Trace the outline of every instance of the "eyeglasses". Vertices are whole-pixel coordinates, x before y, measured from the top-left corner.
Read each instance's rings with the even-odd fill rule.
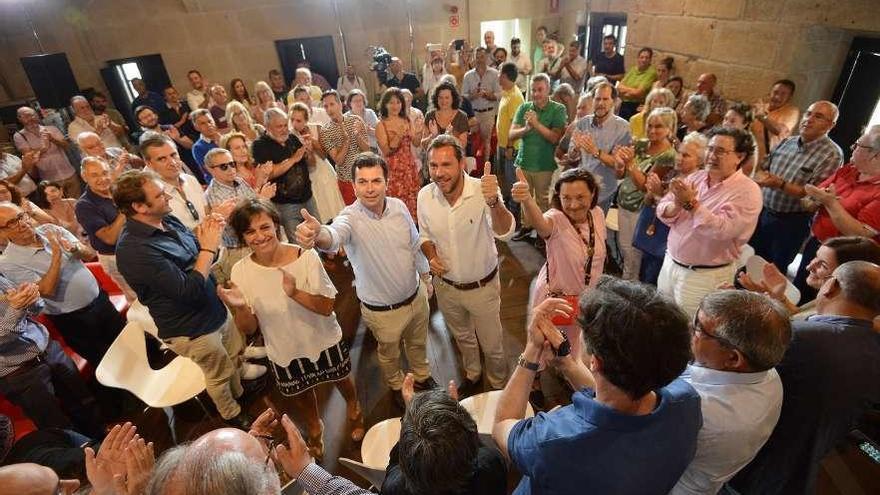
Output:
[[[253,436],[260,439],[264,440],[268,442],[267,455],[263,465],[268,465],[274,448],[281,444],[283,442],[276,440],[273,436],[267,435],[260,435],[254,434]]]
[[[718,341],[718,342],[726,347],[735,348],[735,346],[728,340],[723,337],[716,335],[708,333],[702,325],[699,320],[699,311],[696,312],[692,324],[695,334],[699,334],[703,337]]]
[[[229,161],[231,162],[222,163],[218,165],[210,166],[211,169],[218,168],[222,171],[226,171],[231,168],[232,169],[236,169],[237,165],[234,161]]]
[[[734,153],[734,150],[727,150],[723,148],[712,146],[707,146],[706,148],[707,154],[713,154],[719,157],[723,157],[730,153]]]
[[[195,206],[192,202],[187,199],[185,201],[185,205],[189,212],[196,221],[200,219],[199,214],[195,207]]]
[[[857,142],[854,142],[850,147],[851,151],[855,152],[858,148],[862,148],[870,151],[870,150],[874,149],[870,146],[861,144]]]
[[[8,229],[21,224],[25,222],[28,218],[27,212],[22,212],[17,214],[14,218],[10,220],[1,226],[0,225],[0,230]]]

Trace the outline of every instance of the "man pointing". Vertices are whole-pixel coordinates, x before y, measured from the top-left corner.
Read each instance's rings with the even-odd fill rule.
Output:
[[[472,178],[464,173],[465,164],[461,145],[450,135],[439,135],[428,147],[429,172],[432,182],[420,190],[417,205],[417,214],[420,231],[421,250],[429,261],[431,271],[435,276],[434,285],[439,307],[462,355],[465,377],[461,387],[463,393],[472,392],[481,379],[480,347],[484,353],[489,385],[496,390],[504,386],[508,372],[503,346],[500,316],[500,284],[498,274],[498,257],[494,239],[509,240],[513,233],[515,221],[501,199],[497,177],[491,173],[491,164],[486,162],[482,179]]]

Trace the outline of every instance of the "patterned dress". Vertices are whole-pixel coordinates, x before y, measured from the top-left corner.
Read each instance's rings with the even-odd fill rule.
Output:
[[[401,200],[405,203],[413,218],[417,218],[416,208],[417,196],[421,186],[417,170],[418,165],[412,150],[412,137],[404,136],[401,140],[399,147],[393,152],[388,154],[385,158],[389,169],[389,178],[387,190],[387,195]]]

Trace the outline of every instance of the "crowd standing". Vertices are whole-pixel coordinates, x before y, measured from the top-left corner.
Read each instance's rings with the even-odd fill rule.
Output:
[[[17,154],[0,154],[0,314],[0,395],[21,408],[38,427],[30,443],[80,456],[71,470],[59,468],[61,457],[12,454],[0,473],[0,486],[12,493],[68,493],[86,479],[93,493],[280,493],[280,477],[291,477],[312,495],[370,493],[322,469],[324,426],[315,392],[331,382],[346,402],[347,433],[354,442],[364,439],[365,423],[349,350],[333,308],[337,291],[323,263],[342,256],[352,269],[362,321],[376,341],[380,376],[403,415],[381,493],[506,493],[509,467],[523,475],[513,493],[814,493],[821,460],[880,399],[880,127],[869,128],[853,143],[834,143],[829,134],[842,116],[832,101],[812,101],[802,112],[793,102],[795,82],[778,79],[759,103],[733,102],[722,97],[723,80],[704,72],[689,90],[670,56],[655,63],[653,49],[642,47],[628,69],[613,35],[603,36],[601,52],[587,58],[578,40],[565,44],[541,26],[530,54],[516,37],[504,48],[488,30],[481,44],[428,45],[420,77],[392,58],[373,109],[365,79],[349,64],[334,88],[304,60],[289,85],[275,68],[250,91],[244,80],[210,83],[197,68],[187,72],[190,89],[152,88],[134,78],[133,130],[100,93],[70,99],[73,118],[66,129],[44,124],[31,106],[18,108]],[[227,427],[160,454],[128,422],[106,429],[108,415],[46,324],[56,329],[65,344],[96,367],[127,323],[86,263],[92,262],[114,281],[162,345],[202,369],[208,395]],[[501,321],[501,242],[531,242],[545,260],[530,291],[525,347],[511,350]],[[432,298],[461,358],[463,380],[440,385],[433,377],[427,345]],[[256,419],[247,414],[243,383],[266,374],[303,420],[304,437],[285,411],[267,410]],[[485,390],[500,390],[490,447],[481,443],[474,420],[457,400]],[[759,273],[740,269],[748,246],[766,262]],[[0,459],[7,455],[8,419],[0,414]],[[82,438],[101,441],[100,448],[77,449]],[[787,274],[792,274],[801,299],[792,301]],[[509,370],[507,356],[519,352],[518,363]],[[852,144],[848,163],[840,145]]]

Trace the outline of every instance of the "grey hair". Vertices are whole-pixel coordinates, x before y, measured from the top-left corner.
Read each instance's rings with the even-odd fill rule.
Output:
[[[88,104],[88,100],[83,96],[81,95],[78,95],[71,97],[70,101],[71,107],[75,101],[81,100],[86,103]]]
[[[870,146],[872,151],[876,152],[880,152],[880,125],[873,125],[864,133],[868,141],[868,146]]]
[[[311,79],[312,75],[312,74],[311,70],[305,67],[300,67],[295,70],[295,75],[303,74],[307,74]]]
[[[548,87],[551,87],[551,80],[549,76],[545,73],[539,73],[535,75],[534,74],[531,81],[533,85],[536,82],[541,81],[545,83]]]
[[[609,83],[609,80],[604,76],[593,76],[588,79],[585,85],[585,92],[593,94],[593,90],[598,84],[603,83]]]
[[[452,74],[446,74],[442,76],[438,82],[438,85],[443,82],[449,82],[454,85],[457,85],[457,82],[456,77]]]
[[[699,121],[703,122],[707,119],[711,112],[711,106],[706,96],[698,94],[693,94],[688,99],[687,104],[689,104],[692,112]]]
[[[850,261],[840,265],[834,270],[833,275],[841,289],[843,297],[851,303],[872,311],[875,315],[880,313],[880,297],[876,296],[880,293],[880,266],[866,261]]]
[[[191,111],[190,116],[190,120],[193,125],[195,125],[198,118],[202,116],[206,115],[210,116],[213,121],[213,116],[209,110],[204,108],[201,108]]]
[[[283,119],[287,122],[288,117],[286,113],[282,110],[276,107],[271,107],[264,112],[264,121],[268,127],[269,122],[275,118],[279,118]]]
[[[675,134],[677,127],[677,115],[675,111],[668,107],[658,107],[651,111],[645,120],[646,125],[653,120],[659,120],[671,134]]]
[[[76,141],[77,145],[82,149],[82,143],[87,139],[92,137],[100,139],[99,135],[91,131],[85,131],[76,136]]]
[[[280,495],[280,481],[277,474],[271,467],[253,459],[240,452],[218,452],[200,448],[188,454],[181,477],[186,495]]]
[[[688,133],[681,142],[681,145],[692,144],[696,145],[698,149],[697,155],[699,159],[699,163],[702,165],[704,163],[706,154],[706,149],[708,145],[708,137],[697,131],[693,131]]]
[[[675,99],[674,95],[669,89],[665,88],[655,88],[648,93],[645,100],[645,104],[646,108],[651,109],[653,108],[652,104],[659,98],[664,98],[667,104],[659,106],[664,107],[670,107],[674,103]]]
[[[557,87],[553,94],[561,94],[573,98],[576,96],[573,88],[570,84],[566,83],[560,83]]]
[[[218,155],[227,154],[231,155],[231,151],[221,147],[213,148],[207,152],[204,158],[204,163],[206,168],[212,167],[213,163],[213,158]]]
[[[782,360],[791,338],[791,325],[787,311],[777,302],[765,295],[749,291],[735,290],[724,290],[711,293],[703,298],[700,304],[700,311],[708,318],[715,322],[714,335],[723,339],[743,354],[754,371],[762,371],[772,368]]]
[[[80,173],[84,174],[87,166],[93,163],[100,164],[109,167],[109,164],[104,158],[91,156],[85,156],[81,159],[80,166]]]
[[[165,451],[155,463],[145,490],[145,495],[162,495],[169,492],[169,485],[178,474],[178,471],[182,466],[190,445],[189,443],[184,443],[176,446]]]

